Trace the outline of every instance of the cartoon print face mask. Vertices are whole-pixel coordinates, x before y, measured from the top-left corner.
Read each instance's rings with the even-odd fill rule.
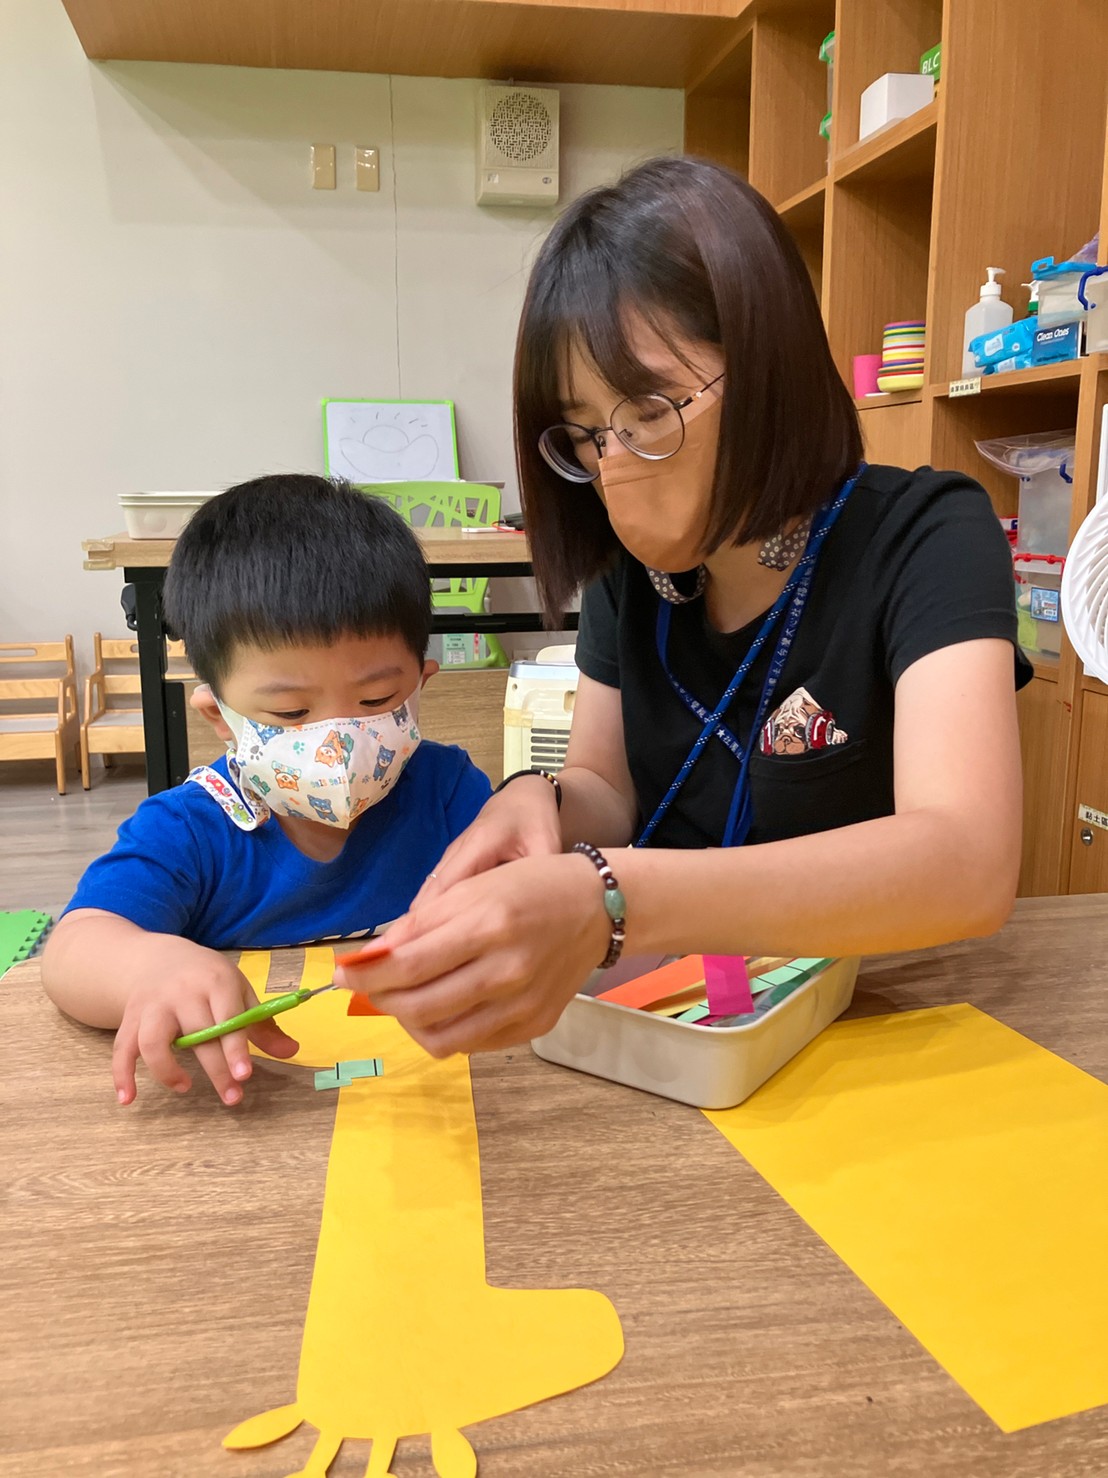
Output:
[[[258,724],[219,702],[220,711],[236,739],[231,770],[242,789],[271,811],[348,828],[356,818],[388,795],[419,745],[418,711],[420,688],[393,711],[365,717],[328,719],[308,724],[274,727]]]

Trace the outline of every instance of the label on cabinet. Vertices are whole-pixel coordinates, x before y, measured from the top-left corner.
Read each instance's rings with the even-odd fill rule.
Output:
[[[981,393],[981,376],[975,376],[949,381],[948,397],[952,399],[975,395]]]
[[[1087,805],[1082,804],[1078,805],[1078,818],[1081,823],[1097,826],[1102,829],[1108,830],[1108,814]]]

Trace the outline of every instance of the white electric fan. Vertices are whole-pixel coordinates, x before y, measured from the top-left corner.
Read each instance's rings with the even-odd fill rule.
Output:
[[[1096,504],[1080,527],[1067,557],[1061,584],[1061,605],[1064,624],[1070,640],[1087,673],[1108,683],[1108,406],[1103,414]]]

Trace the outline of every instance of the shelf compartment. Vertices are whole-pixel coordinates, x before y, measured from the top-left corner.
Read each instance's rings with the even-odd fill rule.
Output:
[[[751,118],[751,72],[753,40],[752,32],[748,30],[715,63],[685,95],[685,152],[725,164],[745,177],[749,170]]]
[[[828,174],[828,143],[819,133],[820,122],[827,110],[827,68],[819,56],[822,40],[835,26],[835,0],[801,0],[788,6],[764,7],[755,24],[752,67],[750,182],[771,201],[788,200],[808,187],[809,182]]]
[[[819,180],[781,203],[776,209],[794,238],[804,260],[817,295],[822,298],[826,196],[826,180]]]
[[[834,178],[838,181],[871,184],[887,182],[930,181],[934,174],[938,112],[938,99],[908,118],[855,145],[835,161]]]
[[[1003,296],[1018,318],[1026,312],[1027,294],[1019,285],[1028,280],[1032,261],[1048,254],[1065,259],[1093,236],[1100,217],[1108,55],[1104,42],[1104,5],[1094,0],[1079,0],[1038,12],[1043,21],[1030,24],[1026,7],[999,3],[951,3],[946,6],[942,88],[943,118],[936,168],[936,229],[929,314],[930,380],[946,381],[961,374],[965,313],[977,300],[987,264],[1004,269]],[[1053,99],[1059,78],[1065,76],[1064,98],[1056,104],[1034,100]]]
[[[962,470],[986,487],[999,517],[1015,516],[1018,511],[1018,477],[1004,473],[987,462],[976,449],[975,441],[1040,432],[1053,432],[1077,426],[1080,378],[1052,378],[1029,384],[998,387],[992,393],[952,399],[944,394],[936,394],[931,401],[932,421],[931,449],[933,466]]]
[[[840,0],[836,39],[835,84],[832,131],[832,170],[857,143],[861,93],[887,72],[918,72],[920,55],[942,39],[943,0],[898,0],[875,4],[873,0]],[[950,61],[944,47],[944,72]]]
[[[851,384],[853,356],[881,352],[884,326],[889,322],[925,318],[928,293],[928,275],[931,226],[931,189],[909,181],[871,183],[855,179],[833,182],[830,192],[829,261],[825,310],[831,348],[843,379]]]
[[[775,208],[791,230],[807,229],[819,225],[821,230],[825,211],[827,182],[826,178],[821,178],[780,203]]]

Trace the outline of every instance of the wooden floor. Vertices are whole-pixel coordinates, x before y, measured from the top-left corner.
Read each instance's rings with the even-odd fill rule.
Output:
[[[94,757],[91,790],[85,793],[77,775],[69,775],[67,795],[58,796],[54,783],[52,762],[7,763],[0,767],[0,910],[35,908],[57,918],[71,896],[86,865],[112,845],[119,825],[133,812],[147,791],[141,759],[118,761],[109,772]]]

